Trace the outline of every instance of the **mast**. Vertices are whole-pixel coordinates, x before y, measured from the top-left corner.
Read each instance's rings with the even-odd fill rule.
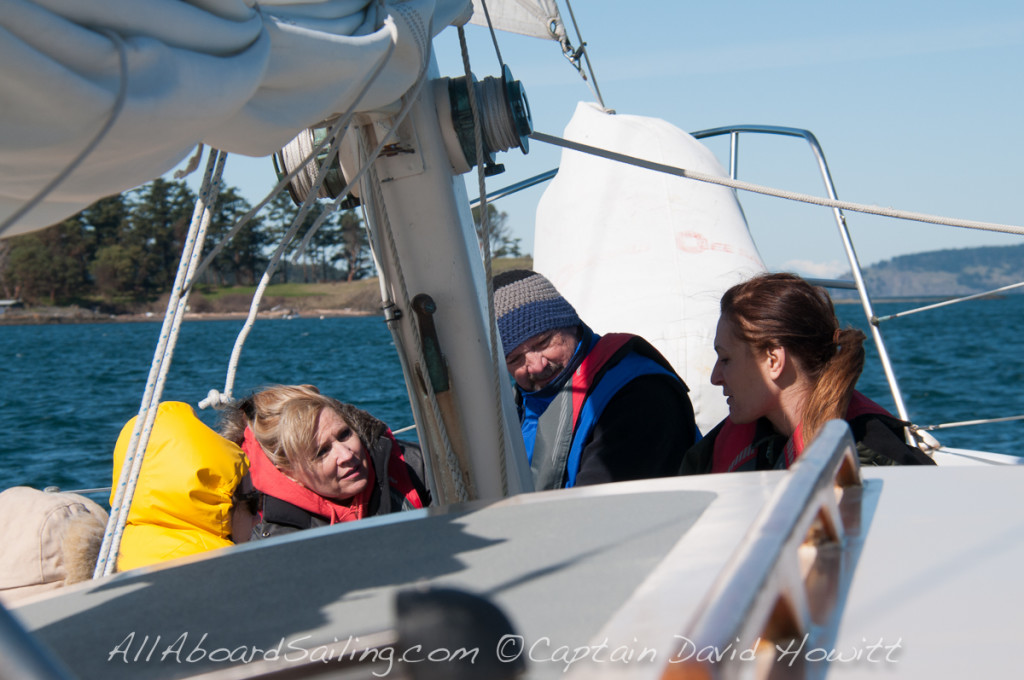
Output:
[[[421,442],[428,454],[437,502],[498,498],[533,489],[504,364],[491,354],[493,327],[489,312],[488,287],[464,181],[454,172],[444,138],[453,135],[449,126],[443,130],[438,108],[447,119],[446,79],[438,80],[438,68],[432,57],[427,80],[420,89],[410,109],[360,185],[360,197],[366,212],[366,222],[378,267],[385,315],[400,357]],[[389,114],[374,114],[349,130],[346,142],[348,155],[376,147],[395,125]]]

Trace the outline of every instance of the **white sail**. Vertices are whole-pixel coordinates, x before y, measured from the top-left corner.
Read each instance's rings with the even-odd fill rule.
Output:
[[[115,115],[113,127],[81,165],[36,208],[2,235],[8,236],[45,227],[79,211],[100,197],[135,187],[172,169],[200,142],[234,153],[263,157],[285,145],[298,131],[350,109],[382,60],[387,62],[357,105],[359,110],[374,110],[395,102],[413,85],[426,60],[432,37],[451,23],[464,20],[470,11],[470,0],[415,0],[381,3],[370,0],[324,0],[320,2],[229,0],[42,0],[3,0],[0,4],[0,26],[6,35],[0,42],[0,94],[4,122],[0,132],[0,224],[62,171]],[[115,104],[124,85],[124,104],[118,112]],[[121,44],[128,78],[123,85]]]
[[[700,430],[705,433],[728,414],[721,390],[708,382],[716,357],[713,346],[721,295],[728,287],[765,268],[749,234],[743,214],[732,190],[566,150],[562,156],[559,171],[542,197],[537,209],[534,268],[547,276],[596,332],[631,332],[643,336],[662,352],[689,386]],[[564,134],[567,139],[659,163],[726,176],[713,153],[688,134],[662,120],[638,116],[609,114],[592,104],[580,103]]]
[[[498,30],[563,42],[566,36],[564,26],[555,0],[487,0],[485,13],[483,0],[473,0],[474,13],[469,22],[476,25],[487,26],[489,15],[491,25]]]

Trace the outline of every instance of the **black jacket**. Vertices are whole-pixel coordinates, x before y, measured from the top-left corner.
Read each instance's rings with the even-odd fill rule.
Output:
[[[906,444],[903,438],[903,429],[907,423],[892,416],[873,413],[867,413],[852,418],[848,421],[862,466],[925,465],[935,465],[934,461],[921,451]],[[757,421],[753,443],[757,451],[755,470],[781,469],[785,467],[783,450],[789,438],[776,432],[768,419],[762,418]],[[724,420],[699,442],[684,454],[679,474],[683,475],[711,473],[715,440],[725,422]]]

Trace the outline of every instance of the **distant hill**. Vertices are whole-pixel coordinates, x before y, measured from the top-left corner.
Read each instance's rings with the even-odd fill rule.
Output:
[[[1004,286],[1024,281],[1024,244],[1015,246],[992,246],[934,251],[900,256],[876,264],[864,269],[865,284],[873,298],[900,297],[958,296],[985,292]],[[1024,289],[1015,289],[1010,293],[1024,293]]]

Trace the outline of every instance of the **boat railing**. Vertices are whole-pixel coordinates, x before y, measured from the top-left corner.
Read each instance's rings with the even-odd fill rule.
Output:
[[[1024,282],[973,295],[891,315],[879,316],[875,313],[842,208],[834,205],[830,207],[849,265],[852,278],[848,280],[836,279],[808,278],[811,283],[827,288],[852,290],[856,291],[898,414],[903,421],[912,422],[880,328],[882,322],[941,306],[984,297],[1024,286]],[[783,136],[803,139],[811,149],[830,202],[839,203],[833,180],[820,144],[814,134],[805,129],[763,125],[737,125],[707,129],[691,133],[698,140],[727,135],[730,140],[729,159],[729,180],[738,181],[739,156],[739,138],[741,134],[758,134]],[[563,140],[534,131],[532,139],[662,172],[690,176],[685,170],[626,156]],[[940,424],[908,428],[908,442],[930,451],[940,446],[926,431],[968,425],[1024,419],[1024,415]],[[487,193],[488,200],[504,197],[553,178],[558,170],[550,170],[522,181]],[[986,229],[979,223],[970,223],[971,228]],[[994,232],[1005,230],[987,229]]]
[[[909,414],[893,369],[880,327],[881,323],[920,312],[1006,292],[1024,286],[1024,281],[981,293],[947,300],[942,302],[883,316],[875,314],[842,208],[832,208],[833,215],[851,271],[852,280],[830,279],[807,279],[812,283],[826,288],[856,290],[878,351],[881,364],[898,412],[903,420],[910,422]],[[739,139],[741,134],[758,134],[794,137],[805,140],[813,154],[828,196],[831,200],[838,200],[830,172],[819,142],[811,132],[803,129],[777,126],[755,125],[738,125],[708,129],[691,133],[697,140],[725,135],[729,135],[729,177],[734,180],[738,180],[739,158]],[[1024,415],[937,424],[920,427],[915,426],[912,438],[918,440],[925,438],[922,432],[968,425],[993,423],[1024,419]]]
[[[850,267],[852,281],[816,279],[815,284],[833,288],[856,289],[878,351],[880,361],[900,418],[909,422],[909,416],[870,298],[843,211],[839,208],[831,208],[833,216]],[[708,129],[691,133],[693,137],[700,140],[728,134],[730,140],[729,163],[730,179],[738,179],[739,159],[739,140],[741,134],[758,134],[794,137],[805,140],[811,150],[818,167],[828,198],[834,200],[838,199],[832,177],[819,142],[810,130],[778,126],[754,125],[738,125]]]
[[[805,660],[787,652],[799,648],[829,648],[833,643],[863,531],[862,522],[863,487],[856,450],[847,424],[835,419],[827,423],[782,480],[717,579],[683,634],[695,650],[716,650],[672,660],[664,670],[662,679],[750,677],[748,671],[757,667],[753,677],[773,677],[781,669],[791,678],[813,675]],[[759,663],[751,664],[753,654]]]

